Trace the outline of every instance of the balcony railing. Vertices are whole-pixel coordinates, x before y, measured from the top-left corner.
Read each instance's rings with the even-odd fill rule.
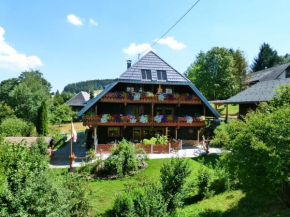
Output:
[[[174,120],[166,120],[159,123],[154,120],[154,117],[148,117],[147,123],[144,123],[140,122],[140,117],[136,117],[136,122],[133,122],[124,116],[121,118],[117,118],[111,117],[106,120],[106,122],[100,120],[102,119],[102,118],[98,116],[84,116],[83,119],[83,125],[86,126],[142,126],[146,127],[144,126],[174,127],[201,127],[205,126],[205,121],[195,118],[190,122],[186,121],[184,117],[179,117]]]
[[[137,97],[136,94],[115,92],[107,92],[100,100],[100,102],[119,103],[152,103],[173,104],[202,104],[202,103],[198,96],[194,95],[182,94],[181,95],[175,94],[162,94],[162,96],[158,96],[161,94],[151,94],[149,95],[145,93],[137,93]]]

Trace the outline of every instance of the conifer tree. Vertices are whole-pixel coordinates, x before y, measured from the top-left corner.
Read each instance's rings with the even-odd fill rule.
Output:
[[[38,110],[38,113],[36,126],[37,132],[39,135],[46,136],[48,133],[48,122],[47,109],[45,101],[44,100],[41,104],[41,105]]]
[[[251,67],[253,71],[254,72],[262,70],[266,68],[270,68],[283,63],[283,62],[279,56],[278,55],[277,51],[271,48],[269,44],[265,43],[264,43],[260,46],[260,50],[258,56],[254,58],[253,65],[252,63]]]

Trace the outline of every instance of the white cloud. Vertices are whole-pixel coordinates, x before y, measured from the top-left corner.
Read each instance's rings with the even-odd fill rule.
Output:
[[[67,18],[70,23],[77,26],[83,25],[81,18],[78,17],[73,14],[69,14],[68,16],[67,14]]]
[[[173,38],[175,37],[166,37],[168,38],[160,39],[157,43],[166,45],[173,49],[174,50],[180,50],[186,48],[185,44],[181,43],[183,42],[178,42],[178,41]],[[155,39],[154,42],[155,42],[159,39]]]
[[[147,51],[145,52],[147,52],[151,51],[156,52],[155,50],[151,48],[149,43],[147,43],[136,45],[135,43],[131,43],[128,48],[124,48],[123,51],[125,53],[130,56],[133,56],[141,53],[145,51],[146,49]]]
[[[94,19],[90,18],[89,21],[91,26],[97,26],[98,24]]]
[[[13,47],[6,42],[4,36],[5,30],[0,25],[0,68],[4,68],[6,69],[15,71],[20,70],[26,70],[30,68],[33,68],[38,67],[43,65],[42,61],[36,56],[27,56],[23,54],[19,54]]]

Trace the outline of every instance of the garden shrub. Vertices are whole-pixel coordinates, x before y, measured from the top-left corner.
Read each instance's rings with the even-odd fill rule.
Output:
[[[280,199],[284,201],[286,205],[290,206],[290,188],[289,184],[290,170],[290,166],[289,162],[290,156],[289,148],[290,134],[290,105],[283,105],[283,102],[278,101],[276,105],[282,104],[283,107],[271,108],[271,111],[265,112],[259,110],[248,113],[245,117],[243,121],[236,120],[232,121],[227,125],[226,130],[230,139],[225,145],[225,147],[232,151],[222,156],[222,163],[232,175],[235,178],[239,181],[244,190],[251,191],[261,191],[279,195]]]
[[[157,137],[153,137],[149,140],[150,139],[144,139],[142,143],[145,144],[149,145],[153,144],[154,145],[156,144],[163,145],[168,143],[167,137],[164,135],[156,134],[155,136]]]
[[[92,163],[86,164],[76,168],[76,172],[81,174],[85,177],[90,176],[88,175],[95,174],[97,171],[97,167],[104,161],[102,160],[98,160]]]
[[[110,156],[105,160],[105,163],[104,172],[108,174],[115,174],[121,177],[128,174],[132,171],[137,171],[138,169],[139,164],[144,161],[147,157],[146,152],[142,149],[138,149],[134,148],[132,143],[124,139],[118,143],[118,146],[112,148]],[[137,155],[137,153],[141,153],[144,155]]]
[[[167,204],[167,209],[168,211],[172,211],[176,208],[182,206],[184,197],[185,197],[184,190],[185,190],[184,186],[186,179],[190,173],[190,170],[188,161],[186,158],[174,157],[176,158],[171,158],[168,162],[163,164],[160,170],[160,178],[162,195]]]
[[[44,139],[45,138],[41,137],[39,138],[34,142],[32,144],[30,148],[30,152],[34,154],[34,155],[38,155],[39,153],[39,155],[48,156],[48,145]]]
[[[34,126],[32,123],[29,123],[21,119],[14,117],[10,118],[8,118],[4,119],[0,125],[0,131],[2,134],[3,135],[7,137],[12,136],[24,136],[24,137],[32,135],[35,127]]]
[[[53,147],[54,149],[58,149],[64,145],[67,138],[67,136],[63,134],[57,133],[59,134],[54,134],[53,137],[54,138]]]
[[[126,191],[121,194],[117,195],[117,197],[114,203],[113,212],[115,216],[154,216],[158,217],[167,216],[166,209],[166,203],[163,198],[161,194],[161,188],[159,183],[153,182],[148,182],[144,181],[135,186],[127,186]]]
[[[48,156],[41,154],[43,142],[41,139],[36,141],[32,148],[28,148],[24,142],[12,145],[0,139],[0,169],[1,173],[0,178],[0,216],[87,216],[91,208],[88,198],[87,183],[81,178],[68,173],[64,174],[60,174],[56,171],[48,168]]]
[[[201,164],[198,170],[197,176],[194,182],[194,186],[196,187],[198,191],[198,195],[201,195],[202,197],[209,198],[209,197],[214,195],[225,191],[230,189],[232,186],[232,184],[229,173],[226,170],[221,164],[219,160],[214,168],[211,163],[208,167],[202,165],[204,161],[200,161]]]
[[[210,141],[210,145],[216,147],[221,147],[226,143],[228,142],[229,138],[229,137],[225,130],[225,125],[226,125],[223,121],[214,131],[214,136],[213,140]]]

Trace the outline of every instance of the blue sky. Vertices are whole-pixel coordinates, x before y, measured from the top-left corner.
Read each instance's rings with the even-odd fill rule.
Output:
[[[2,0],[0,4],[0,81],[17,76],[24,70],[29,68],[40,69],[44,76],[53,86],[52,91],[61,90],[66,84],[81,81],[94,79],[115,78],[126,70],[126,59],[136,60],[138,53],[161,36],[172,25],[192,6],[195,0],[154,0],[138,1],[134,0],[112,1],[66,1],[52,0],[48,1],[28,0]],[[243,50],[250,65],[259,50],[259,46],[264,42],[268,43],[282,55],[290,52],[290,31],[289,24],[290,16],[289,12],[290,0],[278,0],[274,1],[266,0],[201,0],[195,8],[172,30],[165,37],[163,43],[156,44],[153,48],[156,53],[180,72],[184,72],[201,50],[206,51],[216,46]]]

